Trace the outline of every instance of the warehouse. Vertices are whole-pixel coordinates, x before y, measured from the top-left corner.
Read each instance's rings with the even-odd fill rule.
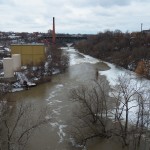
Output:
[[[20,54],[21,56],[21,65],[25,66],[26,65],[31,65],[36,66],[40,64],[41,62],[45,61],[46,48],[44,44],[12,44],[10,48],[11,48],[11,54]]]

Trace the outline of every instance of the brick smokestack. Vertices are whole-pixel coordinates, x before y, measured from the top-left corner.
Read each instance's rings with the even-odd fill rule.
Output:
[[[53,26],[52,39],[53,44],[55,44],[56,40],[55,29],[55,18],[53,16]]]

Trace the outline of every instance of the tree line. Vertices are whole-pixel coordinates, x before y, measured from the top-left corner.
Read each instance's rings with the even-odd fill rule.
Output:
[[[130,32],[123,33],[119,30],[114,30],[116,31],[109,31],[101,32],[96,35],[93,35],[89,36],[87,40],[83,40],[79,42],[76,43],[75,48],[79,50],[82,53],[84,53],[100,59],[108,61],[125,68],[134,71],[136,70],[140,62],[142,61],[143,67],[142,65],[143,69],[140,73],[148,78],[150,78],[149,70],[150,66],[149,57],[150,59],[150,34],[142,32],[128,33]]]

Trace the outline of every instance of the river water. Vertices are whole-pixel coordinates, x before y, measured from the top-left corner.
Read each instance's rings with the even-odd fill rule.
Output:
[[[39,109],[46,106],[50,112],[44,117],[52,117],[52,120],[50,122],[34,132],[29,141],[28,150],[77,150],[83,148],[72,146],[74,142],[67,131],[68,125],[69,127],[69,122],[72,117],[72,112],[74,108],[74,103],[70,102],[69,93],[70,89],[75,88],[83,84],[88,84],[95,79],[95,74],[96,68],[104,70],[109,68],[103,63],[98,61],[98,60],[88,56],[83,55],[77,52],[72,48],[67,47],[62,50],[66,51],[70,58],[70,65],[66,72],[62,74],[55,75],[52,80],[52,82],[45,83],[25,91],[16,92],[11,94],[11,100],[18,104],[22,102],[28,103],[32,102],[33,105]],[[96,143],[95,147],[90,148],[90,150],[96,150],[98,146]],[[101,78],[105,78],[102,75]],[[39,114],[34,114],[37,115]]]

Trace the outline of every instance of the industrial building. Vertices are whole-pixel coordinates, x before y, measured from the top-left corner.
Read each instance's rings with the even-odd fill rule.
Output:
[[[20,54],[21,56],[21,65],[29,65],[31,64],[35,66],[39,65],[41,62],[45,61],[46,48],[44,44],[12,44],[10,48],[11,49],[11,53],[12,55],[15,54]]]

